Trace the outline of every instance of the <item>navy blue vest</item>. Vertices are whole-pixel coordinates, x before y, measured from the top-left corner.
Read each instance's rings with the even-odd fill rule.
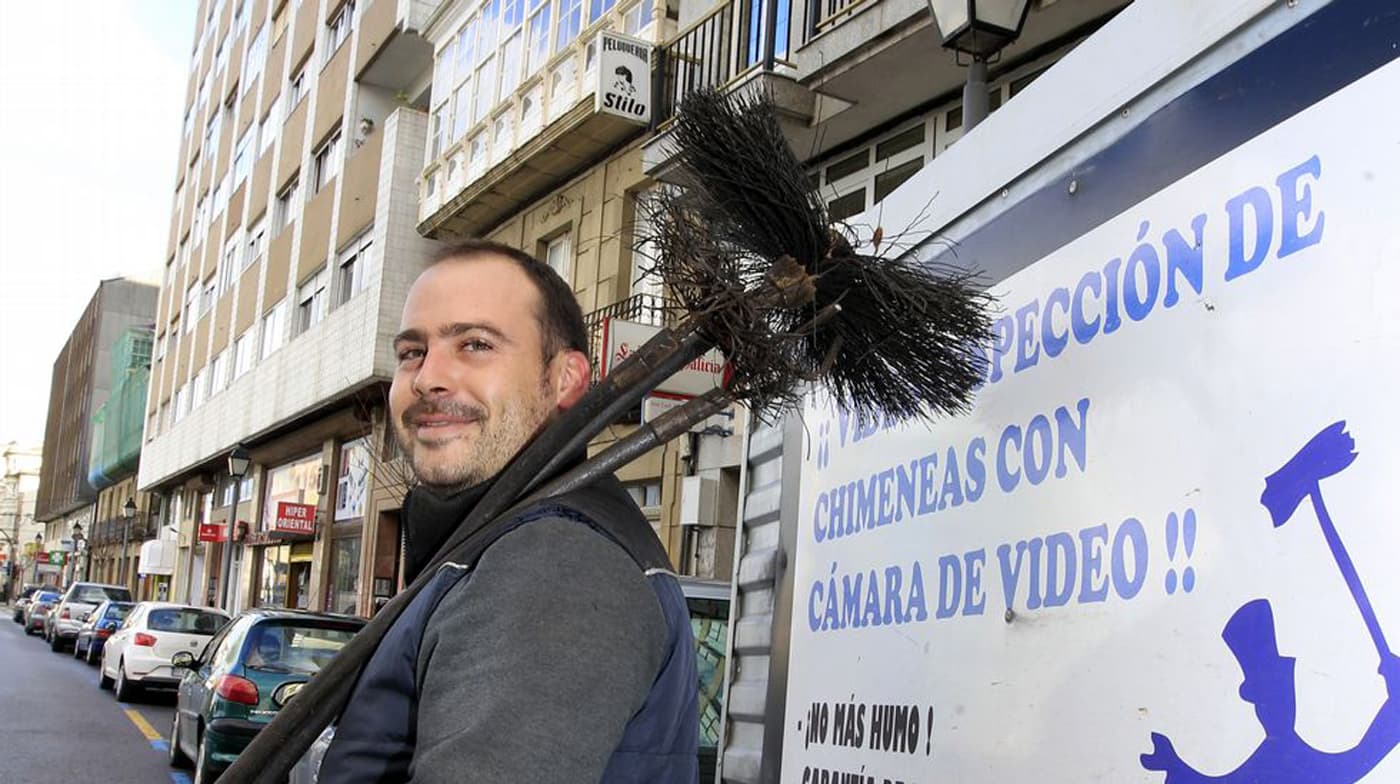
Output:
[[[621,546],[646,574],[668,626],[667,652],[644,704],[628,723],[620,743],[612,753],[601,781],[607,784],[656,783],[694,784],[697,780],[698,682],[694,643],[687,606],[677,579],[669,571],[669,560],[648,523],[617,481],[611,478],[525,510],[497,533],[493,541],[511,530],[542,518],[564,518],[590,527]],[[362,672],[321,765],[318,780],[330,784],[409,781],[416,738],[417,658],[426,626],[438,603],[460,580],[469,579],[473,562],[444,565],[397,619]]]

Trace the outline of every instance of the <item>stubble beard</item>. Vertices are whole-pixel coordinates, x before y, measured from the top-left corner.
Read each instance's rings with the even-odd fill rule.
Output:
[[[395,422],[395,433],[419,483],[441,495],[449,495],[484,482],[500,473],[522,448],[536,437],[548,422],[552,409],[547,396],[548,388],[545,384],[535,396],[523,398],[508,404],[494,417],[480,409],[476,434],[456,437],[435,445],[419,442],[404,421]]]

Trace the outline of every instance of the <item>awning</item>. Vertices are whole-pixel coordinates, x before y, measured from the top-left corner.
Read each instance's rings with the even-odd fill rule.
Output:
[[[165,539],[154,539],[143,543],[140,550],[138,566],[138,574],[172,576],[174,572],[176,557],[176,543]]]

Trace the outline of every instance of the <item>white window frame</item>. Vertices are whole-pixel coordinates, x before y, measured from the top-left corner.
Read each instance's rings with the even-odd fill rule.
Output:
[[[546,264],[556,271],[571,288],[572,286],[573,259],[572,236],[571,231],[566,231],[547,242],[544,257]]]
[[[340,171],[342,158],[341,149],[341,134],[338,130],[329,137],[315,153],[313,163],[313,181],[312,194],[318,193],[337,176]]]
[[[282,347],[286,341],[285,314],[288,304],[285,297],[263,316],[261,324],[261,349],[259,359],[264,359]]]
[[[289,228],[296,220],[296,214],[300,206],[300,185],[299,178],[295,178],[276,196],[273,219],[273,236],[277,236],[283,231]]]
[[[353,28],[355,0],[348,0],[327,24],[327,32],[325,52],[325,61],[329,61],[334,55],[338,49],[349,37]]]
[[[231,380],[232,348],[226,348],[215,357],[211,367],[210,388],[209,396],[212,397],[226,389]]]
[[[371,235],[367,232],[339,254],[336,265],[336,278],[334,286],[334,300],[335,308],[343,305],[365,288],[368,276],[367,271],[368,254],[373,244]]]
[[[234,361],[233,378],[235,379],[250,371],[256,364],[258,343],[255,329],[250,328],[237,338],[234,343]]]
[[[294,336],[304,333],[325,319],[329,311],[329,270],[324,267],[298,288],[296,303]]]
[[[238,254],[243,238],[236,232],[226,243],[220,260],[218,274],[218,291],[220,295],[233,289],[237,274],[241,269],[238,259]]]
[[[210,368],[207,366],[197,372],[191,385],[192,389],[190,404],[190,411],[197,409],[207,400],[209,392],[209,384]]]
[[[239,268],[240,273],[245,270],[265,252],[266,248],[267,219],[265,215],[248,229],[244,238],[243,247],[243,255],[240,261]]]
[[[251,126],[244,132],[236,144],[231,169],[231,188],[235,189],[251,174],[252,162],[252,149],[255,145],[256,126]]]
[[[305,83],[306,69],[304,64],[297,72],[288,79],[286,111],[286,115],[290,115],[306,95]]]
[[[199,313],[199,318],[202,318],[206,315],[213,309],[214,303],[218,295],[218,280],[217,276],[212,276],[209,280],[203,284],[200,300]]]
[[[190,283],[186,290],[182,317],[184,321],[183,333],[188,335],[193,332],[200,303],[201,287],[198,280]]]

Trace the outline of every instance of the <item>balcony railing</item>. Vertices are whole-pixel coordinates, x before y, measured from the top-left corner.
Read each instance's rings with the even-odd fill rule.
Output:
[[[584,320],[588,332],[591,357],[593,365],[593,381],[597,381],[599,377],[601,355],[605,348],[603,344],[603,326],[610,319],[615,319],[642,323],[660,327],[669,326],[675,322],[675,304],[658,295],[641,293],[586,314]]]
[[[809,17],[812,21],[811,28],[808,32],[809,38],[835,26],[851,15],[852,9],[863,4],[868,0],[809,0]]]
[[[772,70],[778,60],[786,57],[789,50],[790,0],[731,0],[695,22],[655,52],[653,64],[653,129],[670,119],[687,94],[706,88],[721,88],[753,69]]]

